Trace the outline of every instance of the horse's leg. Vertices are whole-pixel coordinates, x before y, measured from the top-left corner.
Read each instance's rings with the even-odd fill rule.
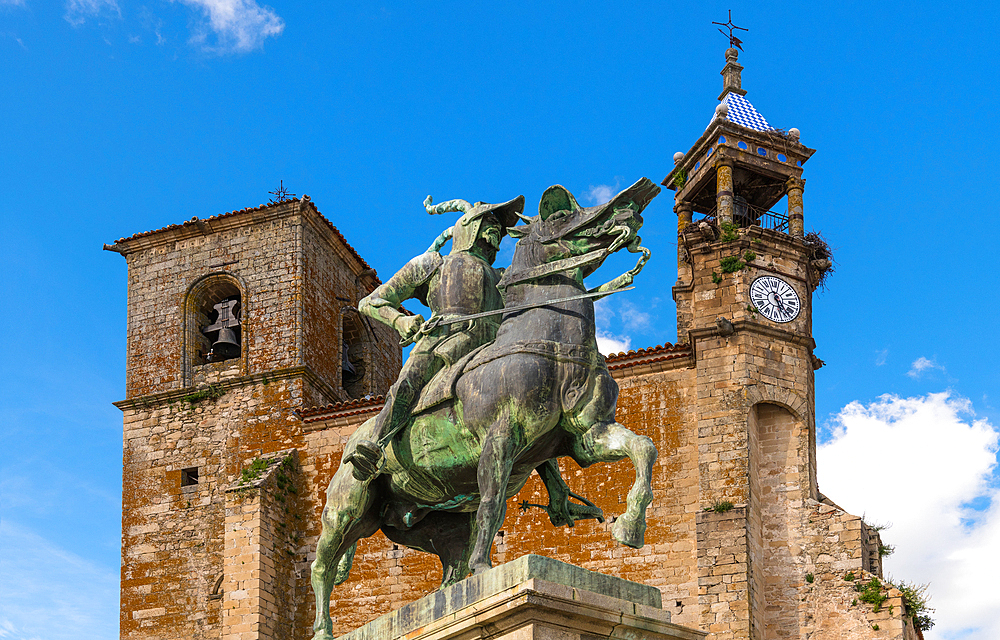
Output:
[[[375,533],[379,527],[377,516],[371,508],[375,497],[369,481],[358,481],[353,477],[350,465],[342,464],[333,478],[327,491],[327,501],[322,513],[322,531],[317,548],[316,557],[311,566],[311,581],[316,601],[316,615],[314,623],[314,640],[333,640],[332,623],[329,612],[329,601],[334,583],[338,584],[346,580],[357,541]]]
[[[566,525],[573,528],[575,521],[593,518],[604,523],[603,511],[584,497],[574,493],[562,477],[557,458],[552,458],[541,463],[535,470],[539,475],[549,495],[549,505],[545,509],[553,526],[559,526]],[[569,501],[572,496],[585,504],[577,504]]]
[[[441,559],[443,575],[441,589],[468,577],[474,518],[474,513],[435,512],[429,514],[412,528],[405,530],[383,525],[382,532],[392,541],[421,551],[437,555]]]
[[[493,425],[484,440],[478,466],[478,486],[480,494],[480,504],[476,514],[475,529],[475,541],[470,560],[471,567],[474,573],[478,574],[491,568],[491,554],[494,537],[502,525],[506,511],[506,491],[515,455],[524,445],[524,432],[514,424],[509,411],[505,411]]]
[[[650,438],[638,435],[616,422],[596,424],[581,436],[570,440],[572,456],[581,466],[585,467],[597,462],[612,462],[628,457],[635,467],[636,475],[634,483],[628,495],[626,512],[613,523],[612,530],[613,537],[621,543],[634,548],[641,548],[644,544],[645,512],[653,497],[651,483],[652,469],[658,454]]]

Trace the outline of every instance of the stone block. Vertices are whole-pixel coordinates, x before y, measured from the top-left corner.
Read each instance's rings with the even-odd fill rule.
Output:
[[[703,640],[705,633],[670,623],[670,614],[662,609],[660,591],[653,587],[597,573],[541,556],[527,555],[406,605],[344,636],[340,640],[431,640],[488,637],[494,640],[586,640],[594,637],[693,640]]]

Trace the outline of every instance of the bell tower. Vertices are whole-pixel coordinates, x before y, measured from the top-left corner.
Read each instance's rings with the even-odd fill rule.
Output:
[[[800,143],[799,130],[773,128],[746,98],[736,47],[725,51],[723,92],[705,131],[687,152],[674,154],[674,167],[661,184],[675,191],[675,211],[678,217],[678,279],[672,291],[677,305],[678,341],[688,343],[695,355],[697,375],[697,427],[700,509],[697,523],[699,600],[702,628],[714,630],[717,638],[799,637],[796,595],[803,579],[797,572],[795,555],[805,501],[818,499],[815,459],[814,370],[823,364],[813,354],[812,293],[830,268],[829,251],[817,234],[804,234],[803,167],[815,151]]]
[[[307,431],[295,412],[317,405],[371,402],[391,385],[401,364],[401,349],[393,330],[364,321],[355,306],[380,283],[376,274],[307,196],[180,223],[121,239],[104,248],[124,256],[128,267],[128,304],[126,398],[115,403],[123,412],[123,459],[121,637],[129,640],[199,638],[290,638],[295,624],[305,628],[308,570],[308,525],[319,520],[318,491],[306,490],[303,479],[328,460],[318,446],[310,448]]]

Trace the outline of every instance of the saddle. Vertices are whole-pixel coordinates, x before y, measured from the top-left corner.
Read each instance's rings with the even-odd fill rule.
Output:
[[[476,348],[453,364],[440,370],[423,389],[419,399],[411,415],[417,415],[455,397],[455,385],[462,374],[499,358],[515,354],[532,354],[560,362],[579,366],[565,368],[558,383],[563,411],[571,411],[580,400],[589,385],[590,373],[593,369],[606,367],[604,358],[597,350],[585,345],[574,345],[545,340],[518,341],[498,348],[492,341]]]
[[[455,386],[458,379],[464,371],[471,360],[482,351],[494,343],[488,342],[474,349],[451,365],[444,367],[436,373],[421,391],[419,399],[410,415],[417,415],[455,397]]]

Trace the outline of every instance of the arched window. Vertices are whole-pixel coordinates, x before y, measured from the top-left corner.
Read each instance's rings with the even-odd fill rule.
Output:
[[[364,397],[368,391],[370,376],[368,371],[369,351],[369,335],[363,319],[358,311],[352,308],[346,308],[342,316],[342,339],[341,343],[342,357],[342,370],[341,375],[342,387],[349,398],[354,399]]]
[[[243,353],[243,310],[244,298],[239,281],[227,274],[213,274],[198,281],[191,287],[186,300],[185,357],[185,382],[188,387],[194,379],[194,368],[211,363],[231,361],[234,365],[241,362]]]

